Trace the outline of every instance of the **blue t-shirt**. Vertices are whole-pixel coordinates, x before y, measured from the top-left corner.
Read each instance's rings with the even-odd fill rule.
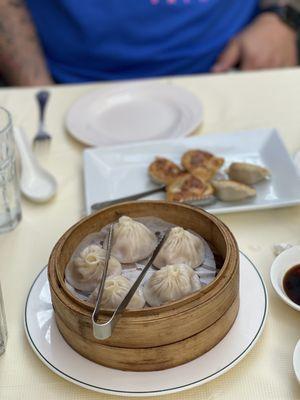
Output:
[[[88,0],[26,0],[41,39],[51,72],[58,82],[76,82],[132,78],[205,72],[209,70],[228,41],[254,18],[258,10],[259,0]]]

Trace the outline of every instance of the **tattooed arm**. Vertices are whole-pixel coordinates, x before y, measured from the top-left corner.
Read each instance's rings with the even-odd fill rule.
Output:
[[[23,0],[0,0],[0,74],[3,80],[10,85],[19,86],[32,86],[52,84],[53,81],[48,70],[38,37],[29,13]]]

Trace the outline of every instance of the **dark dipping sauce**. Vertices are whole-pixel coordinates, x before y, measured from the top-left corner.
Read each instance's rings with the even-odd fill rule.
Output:
[[[284,290],[287,295],[292,301],[298,305],[300,305],[300,264],[295,266],[288,270],[284,276],[283,281],[283,286]]]

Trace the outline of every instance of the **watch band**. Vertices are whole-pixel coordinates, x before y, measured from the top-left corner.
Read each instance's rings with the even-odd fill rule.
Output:
[[[284,22],[292,28],[297,31],[300,30],[300,12],[299,12],[294,8],[290,6],[272,6],[270,7],[264,8],[260,11],[263,12],[270,12],[274,13],[280,17]]]
[[[291,6],[287,5],[283,6],[278,5],[278,6],[274,5],[274,6],[267,7],[262,9],[261,10],[262,13],[266,12],[270,12],[275,14],[285,23],[290,27],[296,31],[297,35],[297,39],[298,59],[298,65],[300,65],[300,13],[296,9]]]

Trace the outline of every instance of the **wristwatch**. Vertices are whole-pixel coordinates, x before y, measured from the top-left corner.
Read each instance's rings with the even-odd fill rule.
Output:
[[[297,37],[298,60],[298,66],[300,63],[300,13],[296,9],[291,6],[287,5],[282,5],[284,6],[277,5],[279,6],[272,6],[265,8],[264,7],[261,11],[262,13],[266,12],[270,12],[275,14],[285,23],[290,27],[296,31]]]

